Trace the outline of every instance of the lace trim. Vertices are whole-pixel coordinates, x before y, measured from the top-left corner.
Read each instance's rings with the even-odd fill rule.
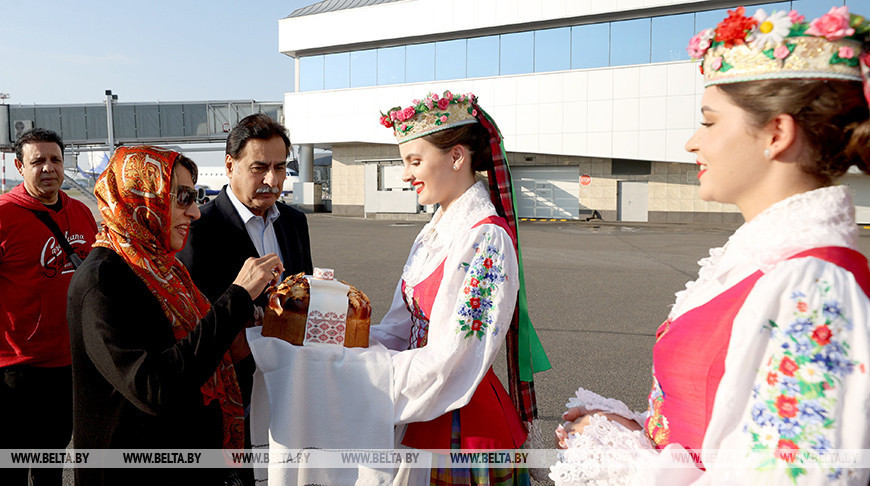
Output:
[[[575,393],[575,397],[570,397],[566,405],[567,408],[582,407],[591,410],[598,410],[607,413],[613,413],[637,422],[642,425],[646,418],[646,412],[633,412],[621,401],[616,399],[604,397],[581,387]]]
[[[452,203],[446,212],[441,207],[432,220],[422,230],[418,238],[417,247],[404,267],[402,277],[406,283],[406,293],[410,299],[413,294],[413,288],[433,272],[446,256],[455,237],[485,218],[496,214],[495,209],[490,200],[489,192],[484,183],[479,181],[468,189],[465,193]]]
[[[649,471],[644,465],[655,459],[658,453],[648,438],[640,431],[632,431],[617,423],[609,420],[603,416],[592,416],[582,434],[570,434],[566,441],[567,448],[559,452],[559,461],[551,467],[549,477],[558,485],[623,485],[642,484]]]
[[[724,246],[711,249],[708,256],[698,262],[700,267],[698,279],[686,283],[684,290],[677,291],[670,317],[674,318],[685,310],[680,307],[697,289],[703,288],[710,282],[738,266],[750,263],[753,268],[768,271],[784,259],[807,248],[822,246],[839,246],[856,247],[858,234],[851,195],[846,186],[830,186],[798,194],[773,204],[752,220],[744,224],[732,235]]]

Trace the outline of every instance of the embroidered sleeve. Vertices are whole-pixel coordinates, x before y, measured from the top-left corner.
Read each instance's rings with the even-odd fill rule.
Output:
[[[837,431],[837,413],[843,393],[844,379],[855,372],[866,374],[866,364],[853,359],[849,340],[854,324],[828,280],[818,280],[808,295],[798,289],[790,293],[787,308],[774,319],[769,320],[768,325],[771,340],[776,344],[758,372],[757,380],[751,398],[751,420],[746,426],[746,432],[751,437],[753,450],[760,453],[759,467],[783,467],[792,481],[805,474],[808,467],[827,469],[830,479],[836,479],[843,470],[838,467],[825,467],[822,463],[824,453],[833,449],[833,441]]]
[[[519,284],[516,254],[509,236],[503,229],[493,225],[482,225],[456,237],[444,263],[444,273],[430,316],[427,346],[405,351],[393,355],[394,379],[394,397],[396,405],[396,424],[430,420],[466,404],[492,364],[503,342],[512,318]]]
[[[458,328],[455,330],[465,338],[473,337],[482,342],[487,332],[497,333],[501,332],[494,319],[493,296],[506,279],[504,264],[505,255],[492,244],[492,233],[486,233],[482,242],[474,244],[474,253],[470,263],[464,262],[460,264],[460,270],[467,271],[460,298],[460,302],[456,311]]]
[[[729,451],[730,455],[721,455],[719,464],[706,461],[707,475],[719,479],[738,470],[749,476],[748,483],[807,484],[867,484],[870,473],[857,457],[848,452],[870,447],[870,430],[867,426],[867,417],[870,412],[870,378],[866,369],[870,354],[870,302],[849,272],[830,263],[813,258],[786,261],[760,279],[735,319],[726,365],[705,439],[705,447]]]

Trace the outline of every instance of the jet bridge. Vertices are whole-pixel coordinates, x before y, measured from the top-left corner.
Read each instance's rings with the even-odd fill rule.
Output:
[[[98,150],[102,151],[122,145],[147,144],[165,145],[169,144],[214,143],[224,143],[230,130],[244,117],[256,113],[265,113],[283,125],[283,102],[259,102],[252,100],[119,103],[116,96],[107,90],[105,102],[92,104],[38,105],[10,105],[0,104],[0,151],[10,152],[17,138],[24,132],[35,127],[50,129],[60,134],[66,145],[77,151]]]

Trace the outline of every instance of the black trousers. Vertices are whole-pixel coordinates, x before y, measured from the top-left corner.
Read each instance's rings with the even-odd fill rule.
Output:
[[[71,366],[46,368],[24,365],[0,368],[0,449],[64,449],[69,445],[72,435],[72,377]],[[46,485],[61,486],[63,469],[55,468],[10,469],[0,470],[0,484],[12,486],[27,485],[39,486]]]

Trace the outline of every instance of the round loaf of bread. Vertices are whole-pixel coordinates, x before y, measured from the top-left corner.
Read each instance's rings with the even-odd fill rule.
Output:
[[[310,298],[310,285],[303,272],[286,278],[282,283],[267,289],[269,304],[265,312],[262,331],[262,336],[277,337],[296,345],[303,345]],[[371,305],[368,297],[354,286],[341,282],[349,286],[348,295],[347,323],[344,343],[344,347],[368,347],[369,331],[371,321]]]

